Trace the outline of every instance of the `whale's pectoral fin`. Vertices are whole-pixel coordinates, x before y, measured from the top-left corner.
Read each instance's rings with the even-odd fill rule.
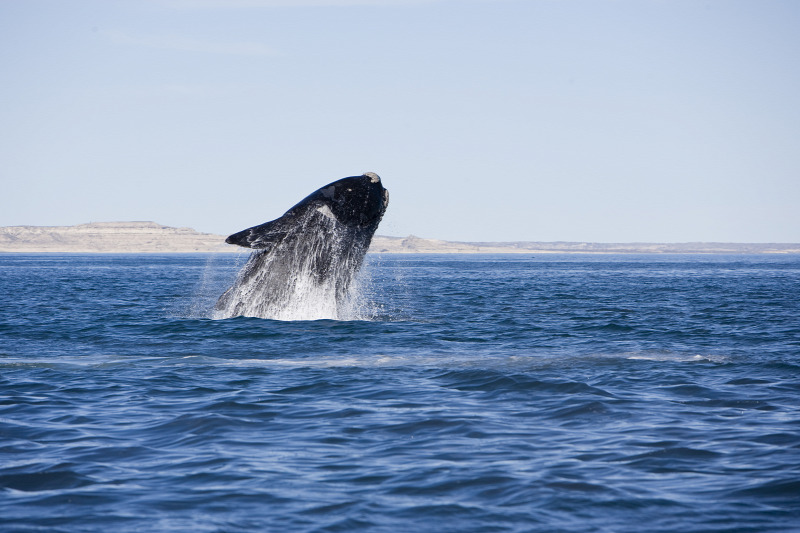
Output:
[[[249,228],[233,234],[226,238],[226,243],[254,249],[261,249],[270,247],[282,241],[289,232],[282,218]]]

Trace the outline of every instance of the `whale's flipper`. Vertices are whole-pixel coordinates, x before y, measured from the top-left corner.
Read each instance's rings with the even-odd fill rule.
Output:
[[[285,216],[284,217],[249,228],[233,234],[226,238],[226,243],[254,249],[264,249],[275,245],[281,242],[288,234],[290,230],[290,225]]]

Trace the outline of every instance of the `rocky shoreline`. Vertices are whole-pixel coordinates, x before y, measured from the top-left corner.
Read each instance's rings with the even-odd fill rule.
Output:
[[[70,226],[16,226],[0,227],[0,253],[240,253],[242,249],[224,243],[225,236],[198,232],[190,228],[165,226],[154,222],[97,222]],[[422,238],[414,236],[402,237],[376,236],[370,248],[370,253],[734,253],[800,253],[800,244],[768,243],[598,243],[574,242],[455,242]]]

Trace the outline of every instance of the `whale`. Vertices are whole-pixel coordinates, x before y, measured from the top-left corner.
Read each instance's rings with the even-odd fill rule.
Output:
[[[321,187],[304,198],[277,219],[242,230],[227,237],[225,242],[254,250],[230,287],[216,301],[213,318],[228,318],[246,316],[281,320],[340,319],[344,315],[354,278],[360,270],[373,236],[388,206],[389,195],[377,173],[367,172],[361,175],[343,178]]]

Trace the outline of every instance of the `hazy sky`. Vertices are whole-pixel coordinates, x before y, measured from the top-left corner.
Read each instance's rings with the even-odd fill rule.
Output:
[[[504,240],[800,242],[800,2],[793,0],[152,0],[0,0],[0,225],[68,225],[93,221],[148,220],[225,235],[277,217],[308,193],[333,180],[370,171],[380,174],[392,200],[378,234],[469,241]]]

